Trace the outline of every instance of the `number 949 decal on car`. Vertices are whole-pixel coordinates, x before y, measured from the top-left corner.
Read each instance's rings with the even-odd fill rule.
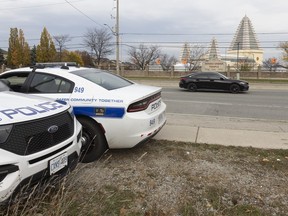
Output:
[[[4,72],[0,76],[11,83],[10,87],[14,91],[49,97],[55,99],[63,99],[73,107],[75,116],[83,126],[83,135],[82,162],[89,162],[94,161],[100,157],[108,149],[130,148],[149,139],[154,135],[165,125],[166,119],[164,114],[166,109],[166,104],[162,101],[161,94],[162,89],[160,87],[143,85],[139,84],[107,71],[93,68],[80,67],[73,63],[63,63],[41,63],[32,67],[21,68]],[[17,82],[17,86],[12,84]]]
[[[84,93],[84,89],[85,91],[84,87],[75,87],[74,89],[74,93]]]

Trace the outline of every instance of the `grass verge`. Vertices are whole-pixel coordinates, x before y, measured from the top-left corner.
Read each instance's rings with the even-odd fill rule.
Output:
[[[5,207],[1,207],[0,216],[27,215],[35,215],[39,216],[46,215],[83,215],[88,216],[92,215],[151,216],[157,215],[161,216],[176,215],[225,215],[229,216],[240,215],[285,215],[288,211],[287,183],[288,171],[288,150],[269,150],[239,147],[230,147],[215,145],[187,143],[167,141],[152,140],[147,143],[132,149],[124,150],[109,150],[99,161],[88,164],[81,164],[71,173],[57,184],[49,185],[34,190],[27,198]]]

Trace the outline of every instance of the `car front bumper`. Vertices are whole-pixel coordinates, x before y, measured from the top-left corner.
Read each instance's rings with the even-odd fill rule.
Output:
[[[50,179],[50,177],[58,177],[66,175],[69,170],[73,170],[78,163],[78,158],[80,154],[81,145],[82,127],[80,123],[75,119],[75,127],[73,136],[59,144],[52,147],[36,153],[31,155],[23,156],[17,155],[13,153],[0,149],[0,170],[3,170],[0,173],[0,203],[6,203],[17,194],[20,192],[22,193],[24,189],[28,189],[44,180]],[[54,174],[50,174],[49,162],[63,154],[67,154],[68,164]]]
[[[249,85],[241,85],[241,91],[248,91],[249,89]]]

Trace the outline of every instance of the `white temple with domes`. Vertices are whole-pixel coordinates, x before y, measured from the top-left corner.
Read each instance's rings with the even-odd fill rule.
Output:
[[[263,59],[263,51],[260,47],[259,43],[252,24],[249,18],[245,15],[243,19],[241,21],[236,32],[232,41],[229,49],[227,52],[228,55],[243,56],[249,58],[253,58],[255,62],[256,65],[262,65]]]

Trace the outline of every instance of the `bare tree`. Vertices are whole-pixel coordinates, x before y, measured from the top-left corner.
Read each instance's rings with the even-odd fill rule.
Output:
[[[208,53],[208,49],[207,49],[202,46],[198,45],[194,45],[190,47],[190,55],[188,61],[188,67],[189,71],[198,70],[200,68],[200,64],[203,60],[205,55]]]
[[[61,63],[62,59],[62,52],[64,48],[65,50],[65,44],[70,41],[72,40],[70,36],[66,34],[67,35],[63,35],[53,36],[53,37],[55,41],[55,45],[58,47],[59,53],[59,60]]]
[[[160,65],[162,66],[163,70],[167,71],[172,69],[172,68],[177,62],[177,58],[174,56],[170,56],[166,54],[164,54],[160,56]]]
[[[138,67],[142,70],[145,70],[147,66],[148,65],[153,61],[160,57],[161,52],[159,48],[158,47],[153,45],[149,47],[146,46],[142,44],[140,44],[138,48],[134,47],[131,47],[128,51],[128,55],[129,55],[132,62]]]
[[[279,44],[279,48],[282,49],[282,57],[284,61],[288,62],[288,42],[282,42]]]
[[[91,49],[91,51],[95,53],[95,57],[97,65],[100,65],[102,59],[113,53],[113,45],[111,42],[113,36],[112,36],[111,32],[106,29],[107,28],[103,28],[99,29],[95,28],[93,29],[88,29],[84,36],[84,44]]]
[[[267,60],[263,61],[263,68],[267,69],[269,71],[274,72],[278,69],[277,68],[281,67],[284,68],[286,67],[281,66],[279,62],[278,62],[276,58],[268,58],[270,59],[265,59]]]

